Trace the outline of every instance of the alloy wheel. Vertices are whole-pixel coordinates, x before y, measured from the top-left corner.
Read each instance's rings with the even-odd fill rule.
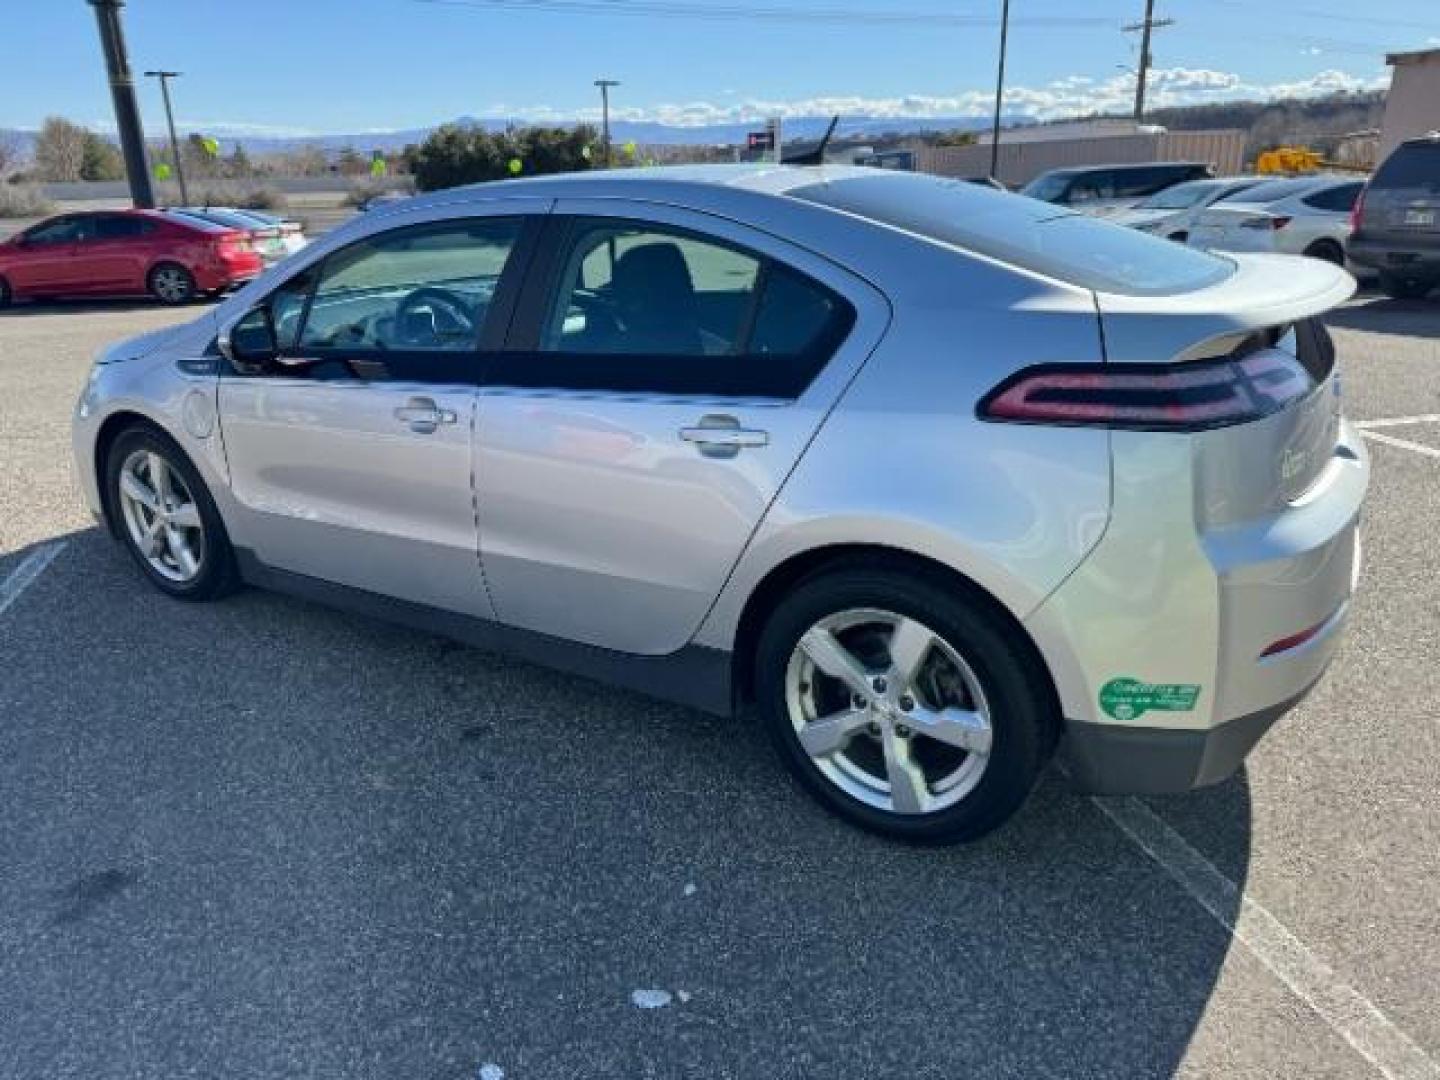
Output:
[[[154,571],[169,581],[184,584],[194,580],[201,571],[205,555],[205,535],[199,508],[182,477],[160,453],[138,449],[127,457],[119,473],[118,493],[124,519],[130,539],[146,562]]]
[[[183,268],[176,266],[162,266],[152,273],[152,287],[156,296],[165,302],[178,303],[188,298],[192,291],[192,284],[189,275]]]
[[[799,744],[823,777],[853,798],[878,809],[906,815],[927,815],[958,804],[977,787],[989,761],[994,736],[989,704],[975,672],[954,647],[920,620],[882,609],[868,608],[840,611],[818,620],[794,646],[786,671],[785,704]]]

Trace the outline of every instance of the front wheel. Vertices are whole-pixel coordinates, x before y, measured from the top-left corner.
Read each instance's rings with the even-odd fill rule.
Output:
[[[193,275],[184,267],[176,263],[160,263],[151,270],[147,280],[149,292],[158,300],[166,304],[175,305],[187,302],[195,297],[197,288]]]
[[[12,302],[13,294],[10,286],[7,280],[2,276],[0,276],[0,308],[6,307]]]
[[[147,427],[135,427],[120,434],[112,445],[106,459],[105,480],[115,523],[129,552],[152,583],[172,597],[189,600],[213,600],[231,591],[238,581],[233,552],[222,519],[198,471],[175,443]]]
[[[974,840],[1005,822],[1027,798],[1054,743],[1058,722],[1047,677],[1016,630],[986,603],[917,574],[856,566],[806,580],[782,603],[761,634],[756,657],[756,688],[760,713],[784,763],[814,797],[852,823],[896,839],[936,844]]]

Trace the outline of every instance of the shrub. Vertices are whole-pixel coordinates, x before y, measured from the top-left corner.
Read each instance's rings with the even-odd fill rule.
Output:
[[[31,183],[2,183],[0,187],[0,218],[35,217],[43,217],[54,213],[57,208],[54,202],[49,199],[38,185]]]
[[[351,185],[342,199],[342,205],[346,207],[357,208],[371,198],[396,191],[393,185],[386,185],[365,181],[361,181]]]
[[[237,182],[207,181],[200,185],[190,185],[192,204],[200,206],[223,206],[256,210],[284,210],[289,202],[284,192],[274,187]]]
[[[407,163],[420,191],[430,191],[470,183],[502,179],[515,175],[529,176],[590,169],[595,162],[592,147],[596,141],[596,130],[584,124],[573,129],[532,127],[491,133],[478,124],[450,124],[440,125],[421,145],[406,148]]]

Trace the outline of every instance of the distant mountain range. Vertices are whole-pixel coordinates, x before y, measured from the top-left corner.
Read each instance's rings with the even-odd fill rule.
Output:
[[[290,150],[310,146],[333,152],[349,146],[363,152],[374,150],[393,151],[423,141],[435,128],[423,127],[400,130],[330,134],[310,136],[281,136],[249,134],[241,130],[216,127],[202,132],[219,140],[224,153],[241,143],[249,154]],[[748,133],[763,128],[763,120],[699,126],[677,126],[657,122],[613,121],[611,138],[618,144],[633,141],[641,145],[743,145]],[[990,126],[990,117],[915,118],[843,117],[836,137],[868,139],[952,130],[977,130]],[[786,119],[781,132],[786,141],[820,139],[831,121],[829,115]],[[489,118],[460,117],[456,122],[474,124],[496,132],[511,125],[524,126],[531,122]],[[22,156],[28,157],[34,142],[35,131],[0,129],[0,138],[9,137],[19,144]],[[151,139],[163,137],[163,126],[152,125],[148,134]],[[546,126],[574,126],[578,121],[543,121]],[[1024,122],[1024,117],[1006,117],[1006,124]]]

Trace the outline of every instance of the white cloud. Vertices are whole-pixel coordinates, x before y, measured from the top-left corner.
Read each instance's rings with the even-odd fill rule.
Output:
[[[721,102],[697,101],[646,106],[612,106],[612,119],[658,122],[681,127],[752,121],[771,116],[790,118],[839,114],[895,118],[940,118],[987,114],[993,105],[993,91],[973,90],[951,95],[913,94],[895,97],[821,96],[787,101],[752,98]],[[1388,74],[1365,77],[1331,69],[1300,80],[1268,84],[1248,82],[1238,74],[1208,69],[1172,68],[1152,70],[1148,98],[1152,106],[1172,106],[1247,99],[1268,100],[1385,88],[1388,84]],[[1120,73],[1101,80],[1082,75],[1067,76],[1039,86],[1011,86],[1005,93],[1005,111],[1038,119],[1052,119],[1105,111],[1125,111],[1133,102],[1134,76]],[[599,108],[569,110],[501,104],[485,114],[536,122],[570,120],[599,121]]]

